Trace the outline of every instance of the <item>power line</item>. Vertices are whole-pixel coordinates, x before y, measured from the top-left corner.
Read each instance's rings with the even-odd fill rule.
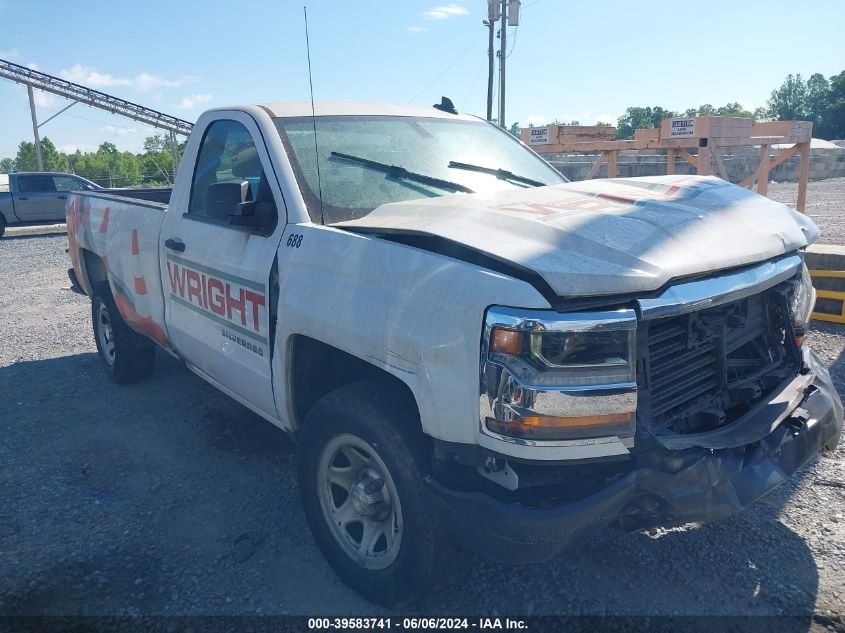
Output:
[[[453,62],[446,67],[438,76],[418,92],[415,96],[410,99],[407,103],[411,103],[414,101],[438,81],[457,64],[475,43],[482,33],[480,30],[463,51],[455,58]]]
[[[513,40],[511,44],[510,51],[506,54],[506,58],[509,58],[512,54],[515,48],[518,34],[519,30],[519,25],[514,29],[513,36]]]
[[[136,131],[134,130],[142,131],[136,128],[104,121],[67,113],[65,116],[98,124],[105,126],[109,126]],[[40,105],[40,109],[55,112],[60,112],[58,110]]]
[[[486,59],[482,58],[479,65],[469,89],[462,105],[462,110],[466,110],[467,103],[468,103],[471,96],[473,90],[476,84],[482,68]]]

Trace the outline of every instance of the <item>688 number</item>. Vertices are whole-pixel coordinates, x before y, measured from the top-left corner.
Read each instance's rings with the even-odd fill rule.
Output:
[[[303,238],[302,234],[291,233],[289,236],[286,243],[288,247],[295,248],[300,248]]]

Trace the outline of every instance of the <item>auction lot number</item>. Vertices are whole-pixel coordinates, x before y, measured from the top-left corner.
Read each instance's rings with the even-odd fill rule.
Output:
[[[375,630],[440,630],[445,629],[468,630],[523,630],[529,628],[524,620],[516,620],[509,618],[450,618],[428,617],[393,618],[377,618],[356,617],[352,618],[308,618],[308,629],[316,630],[358,629]]]
[[[479,628],[476,626],[472,626],[467,618],[405,618],[401,619],[383,618],[308,618],[308,628],[317,630],[346,629],[367,629],[382,630],[403,629],[407,630],[444,629],[462,629]]]

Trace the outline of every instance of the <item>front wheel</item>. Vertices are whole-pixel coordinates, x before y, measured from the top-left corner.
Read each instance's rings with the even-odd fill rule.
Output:
[[[108,284],[102,283],[96,286],[92,302],[92,318],[94,334],[98,352],[104,363],[109,378],[114,382],[120,384],[136,382],[150,375],[154,369],[155,350],[153,344],[142,340],[140,335],[131,330],[121,316],[116,305]]]
[[[316,541],[330,565],[345,583],[371,601],[386,606],[406,603],[445,578],[453,549],[435,528],[425,509],[423,471],[425,437],[414,427],[415,415],[406,404],[377,383],[361,382],[339,388],[322,398],[307,415],[301,437],[299,456],[299,486],[306,517]]]

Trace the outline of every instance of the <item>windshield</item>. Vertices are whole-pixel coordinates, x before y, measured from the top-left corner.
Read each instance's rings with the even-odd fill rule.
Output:
[[[325,116],[317,118],[320,182],[318,186],[312,118],[275,118],[275,123],[292,165],[312,221],[320,222],[320,185],[322,190],[324,223],[328,224],[360,218],[382,204],[451,194],[465,190],[483,193],[527,187],[534,183],[555,184],[566,182],[565,178],[523,146],[509,134],[486,122],[416,117],[380,116]],[[466,169],[466,164],[484,169]]]

